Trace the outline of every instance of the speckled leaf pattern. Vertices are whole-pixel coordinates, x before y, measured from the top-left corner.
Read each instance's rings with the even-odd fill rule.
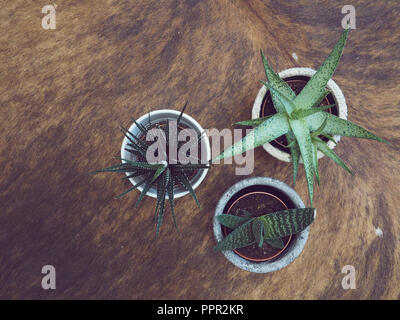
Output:
[[[262,244],[265,239],[267,241],[273,239],[277,240],[272,242],[278,247],[283,245],[281,238],[301,232],[314,221],[315,208],[297,208],[295,209],[283,210],[252,219],[239,225],[234,230],[218,243],[214,249],[216,251],[231,250],[244,247],[254,243]]]
[[[344,169],[350,173],[353,174],[352,172],[343,161],[334,151],[329,148],[325,142],[318,138],[314,138],[316,139],[313,139],[315,146],[322,152],[336,163],[342,167]]]
[[[289,130],[289,125],[286,116],[282,114],[277,113],[252,130],[249,134],[239,141],[235,143],[214,159],[213,161],[224,159],[257,147],[273,140],[277,138],[282,135],[286,134]]]
[[[280,78],[278,74],[273,71],[264,55],[263,51],[261,50],[260,50],[265,72],[268,82],[272,84],[275,88],[284,94],[288,97],[292,99],[294,99],[296,96],[294,92],[291,88],[284,80]],[[275,94],[271,92],[271,96],[273,101],[273,103],[277,112],[282,112],[284,111],[284,107],[278,99],[277,99]]]
[[[156,236],[158,235],[162,224],[165,212],[165,204],[168,193],[169,204],[175,227],[177,230],[174,202],[174,182],[178,181],[188,190],[195,200],[197,205],[201,206],[197,198],[190,181],[184,172],[196,170],[202,170],[210,168],[210,164],[190,163],[187,164],[177,163],[173,161],[162,163],[148,163],[146,159],[147,148],[151,145],[141,139],[140,135],[136,136],[131,132],[121,126],[121,129],[128,140],[126,151],[135,155],[133,159],[126,159],[120,158],[124,163],[113,166],[95,172],[93,173],[106,172],[120,172],[130,174],[122,179],[127,179],[137,177],[142,177],[141,181],[118,196],[121,197],[143,185],[143,189],[136,202],[134,207],[138,207],[151,188],[156,186],[157,194],[157,200],[154,214],[156,223]],[[170,149],[169,148],[170,137],[174,142],[178,140],[177,132],[170,136],[169,119],[165,119],[166,128],[164,130],[159,123],[152,124],[150,113],[148,115],[148,124],[145,126],[133,120],[142,135],[146,136],[153,125],[163,131],[163,137],[166,143],[166,150]],[[185,109],[187,105],[187,102],[176,120],[178,125],[182,117]],[[199,139],[201,142],[202,133],[198,133]],[[198,161],[200,159],[193,159]]]
[[[272,116],[268,116],[266,117],[258,118],[256,119],[246,120],[238,122],[235,123],[235,125],[247,126],[251,126],[255,127],[259,125],[266,120]]]
[[[233,249],[245,247],[255,242],[255,239],[252,230],[252,220],[243,224],[234,230],[229,234],[214,247],[214,250],[217,251],[234,250]]]
[[[230,214],[220,214],[222,215],[218,215],[217,218],[218,222],[227,227],[231,229],[235,229],[247,221],[249,221],[249,218],[242,217]]]
[[[354,137],[360,138],[371,139],[376,140],[380,142],[389,143],[383,139],[361,127],[351,122],[352,121],[342,119],[336,116],[331,114],[327,114],[327,122],[325,127],[322,133],[325,134],[337,134],[335,135]]]
[[[273,239],[282,238],[294,234],[296,234],[302,231],[313,222],[314,218],[315,208],[297,208],[293,209],[284,210],[265,215],[257,218],[263,223],[264,227],[264,239]]]
[[[320,184],[320,180],[319,173],[318,165],[317,148],[314,143],[311,143],[312,150],[313,154],[313,159],[314,171],[318,185]]]
[[[308,187],[310,202],[312,206],[313,193],[314,181],[314,171],[313,156],[312,143],[309,130],[306,123],[304,119],[300,120],[290,120],[290,125],[296,138],[298,142],[304,164],[306,174],[306,178]]]
[[[318,70],[313,76],[295,99],[296,105],[301,109],[307,109],[312,108],[324,93],[325,92],[325,88],[329,80],[332,76],[334,72],[342,54],[344,46],[346,42],[349,31],[349,29],[345,29],[342,34],[331,53],[330,54]]]
[[[275,101],[279,101],[280,103],[284,108],[284,110],[280,111],[281,113],[286,112],[289,116],[296,110],[296,106],[293,101],[293,98],[290,97],[286,95],[278,89],[272,84],[267,83],[263,81],[261,81],[271,92],[272,96],[275,97]]]
[[[160,199],[159,197],[160,202],[158,208],[159,209],[157,222],[156,233],[156,237],[158,236],[163,220],[165,208],[165,199],[167,190],[167,186],[169,177],[164,171],[160,180],[161,180],[161,190]]]

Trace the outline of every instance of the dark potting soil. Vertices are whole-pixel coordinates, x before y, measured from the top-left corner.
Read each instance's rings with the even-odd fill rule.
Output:
[[[243,210],[251,213],[253,217],[261,216],[270,213],[278,211],[285,210],[286,208],[284,204],[273,196],[264,192],[272,193],[275,197],[272,188],[270,190],[256,191],[250,191],[246,194],[242,195],[235,195],[236,199],[240,199],[235,202],[231,201],[233,205],[229,211],[223,211],[227,213],[239,216],[244,216]],[[266,242],[264,242],[261,248],[256,244],[241,248],[236,249],[235,251],[243,256],[259,260],[269,260],[280,252],[285,250],[275,248],[271,246]],[[222,229],[225,235],[229,234],[232,230],[223,226]],[[292,204],[285,201],[286,199],[279,198],[286,203],[287,208],[293,208]],[[283,239],[285,246],[291,239],[290,235]]]
[[[301,76],[295,76],[284,79],[296,94],[297,96],[305,86],[310,79],[309,77]],[[260,112],[260,117],[263,117],[271,115],[276,114],[276,112],[270,92],[268,90],[263,100]],[[285,147],[288,143],[285,135],[284,135],[274,140],[270,144],[284,152],[288,153],[289,149]],[[336,102],[332,93],[329,93],[320,104],[319,106],[327,105],[331,104],[335,104]],[[337,105],[324,111],[338,116],[338,112]],[[329,140],[323,136],[319,136],[323,141],[327,142]]]

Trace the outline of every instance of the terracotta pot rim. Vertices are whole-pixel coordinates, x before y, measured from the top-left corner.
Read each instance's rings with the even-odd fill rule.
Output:
[[[291,241],[292,237],[292,235],[290,235],[288,240],[284,247],[276,252],[274,255],[266,258],[252,258],[245,255],[241,253],[236,249],[233,250],[236,254],[245,259],[252,262],[264,262],[269,261],[274,259],[282,253],[289,245]],[[249,196],[253,194],[264,194],[272,197],[279,201],[287,210],[288,208],[284,201],[277,196],[271,193],[264,191],[252,191],[242,195],[233,202],[228,209],[227,211],[228,215],[233,206],[241,199],[245,197]]]

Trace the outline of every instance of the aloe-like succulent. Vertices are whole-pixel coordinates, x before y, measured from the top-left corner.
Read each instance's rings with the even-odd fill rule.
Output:
[[[232,250],[248,246],[254,244],[258,244],[259,248],[263,246],[264,241],[275,248],[282,249],[284,246],[283,238],[293,234],[297,234],[309,226],[314,220],[315,212],[315,208],[298,208],[294,209],[290,209],[267,214],[262,216],[251,218],[251,214],[247,212],[244,217],[227,214],[222,214],[217,216],[217,220],[226,227],[233,230],[215,246],[214,250],[219,251]]]
[[[141,134],[144,139],[135,135],[125,128],[121,126],[121,130],[129,141],[126,150],[133,155],[134,160],[117,158],[125,162],[93,172],[95,173],[108,172],[129,173],[122,179],[127,179],[136,177],[140,178],[140,181],[115,198],[119,198],[143,185],[143,188],[139,197],[136,202],[135,207],[139,205],[152,186],[156,186],[157,196],[155,212],[156,228],[156,237],[162,224],[166,205],[165,203],[167,196],[175,228],[178,230],[176,220],[174,207],[174,196],[175,188],[180,185],[191,194],[198,207],[201,207],[191,182],[188,173],[203,169],[210,168],[210,164],[196,163],[181,163],[178,158],[170,162],[169,155],[169,144],[177,143],[178,139],[178,129],[173,133],[169,131],[170,125],[170,120],[166,119],[164,129],[157,123],[151,123],[150,113],[147,126],[134,121]],[[152,127],[163,130],[165,139],[165,160],[155,163],[150,163],[147,159],[147,152],[151,143],[145,139]],[[186,103],[176,121],[176,128],[178,128],[186,106]],[[205,134],[199,133],[196,143],[200,143]]]
[[[312,205],[314,184],[314,174],[319,185],[319,177],[317,151],[319,150],[351,174],[351,171],[336,153],[319,137],[323,136],[334,141],[332,135],[346,136],[371,139],[387,143],[384,139],[351,122],[324,111],[334,105],[319,107],[320,103],[330,92],[325,88],[336,68],[348,36],[349,29],[342,32],[342,34],[331,53],[297,96],[290,86],[272,70],[261,49],[261,55],[268,82],[261,81],[271,92],[272,100],[277,113],[271,116],[250,120],[238,122],[238,125],[251,126],[255,127],[247,136],[222,152],[214,161],[233,156],[264,144],[284,135],[286,136],[293,163],[294,185],[296,181],[300,154],[303,160],[311,205]]]

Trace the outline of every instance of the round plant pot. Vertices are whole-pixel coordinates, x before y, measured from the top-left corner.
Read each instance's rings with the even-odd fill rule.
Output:
[[[223,194],[218,203],[214,214],[213,229],[214,235],[217,242],[221,241],[226,235],[225,227],[218,222],[217,216],[229,212],[236,202],[250,194],[259,193],[266,193],[271,194],[280,200],[284,205],[281,210],[294,208],[305,208],[304,204],[298,194],[290,187],[281,181],[266,177],[254,177],[242,180],[232,186]],[[283,240],[285,245],[283,249],[276,249],[277,252],[261,259],[255,259],[250,257],[240,249],[223,251],[224,256],[232,263],[236,266],[247,271],[257,273],[266,273],[276,271],[285,267],[291,263],[302,251],[308,238],[310,227],[299,233],[288,237]]]
[[[330,102],[336,103],[335,112],[337,116],[343,119],[347,119],[347,107],[345,98],[339,86],[331,78],[326,86],[330,93],[333,101]],[[309,79],[314,75],[316,71],[310,68],[291,68],[280,72],[279,76],[286,81],[298,79]],[[260,89],[256,97],[252,110],[252,119],[261,118],[265,100],[269,94],[267,87],[263,85]],[[288,162],[292,162],[291,156],[289,151],[284,150],[284,148],[279,148],[276,143],[272,142],[263,145],[263,148],[274,157],[282,161]],[[336,145],[331,141],[327,141],[327,144],[330,149],[334,149]],[[340,136],[334,134],[333,139],[338,143],[340,139]],[[322,158],[324,155],[322,152],[318,151],[317,155],[318,159]],[[302,159],[299,160],[302,164]]]
[[[180,111],[168,109],[163,109],[161,110],[153,111],[140,117],[136,122],[145,126],[149,126],[149,116],[152,124],[161,122],[167,120],[176,120],[180,114]],[[188,115],[183,113],[180,123],[186,127],[193,129],[199,134],[205,131],[204,130],[197,121]],[[208,137],[205,134],[202,140],[199,157],[203,153],[203,158],[208,162],[211,158],[211,150]],[[193,189],[196,189],[204,179],[209,169],[199,169],[196,173],[190,180],[192,184]],[[134,156],[126,150],[129,140],[125,136],[121,148],[121,158],[134,160]],[[179,185],[174,191],[174,198],[180,198],[190,193]],[[141,136],[141,132],[134,122],[130,127],[129,130],[132,134],[139,137]],[[157,193],[155,188],[151,187],[146,195],[157,199]],[[128,180],[134,185],[141,181],[141,177],[135,177]],[[141,191],[143,190],[143,186],[139,186],[137,190]],[[127,177],[130,173],[126,173]],[[123,164],[126,161],[122,160]],[[168,195],[165,196],[168,200]]]

